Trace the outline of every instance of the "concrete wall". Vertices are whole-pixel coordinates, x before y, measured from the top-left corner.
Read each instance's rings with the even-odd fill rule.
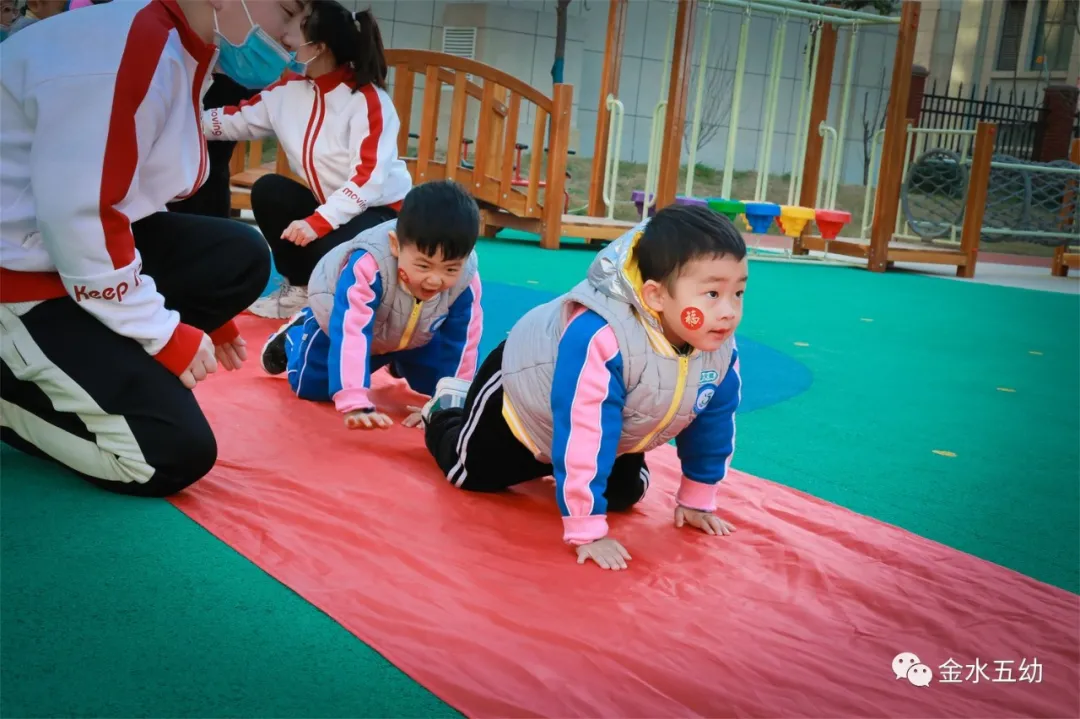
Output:
[[[474,3],[459,3],[442,0],[405,0],[370,3],[389,47],[441,49],[443,25],[478,26],[477,59],[519,77],[547,95],[551,92],[550,68],[554,56],[555,0],[496,0]],[[623,162],[646,162],[653,111],[659,97],[664,69],[671,4],[662,0],[630,0],[619,95],[626,108],[621,156]],[[568,9],[570,17],[564,79],[575,87],[572,147],[582,156],[592,155],[608,6],[603,0],[573,0]],[[886,25],[864,27],[860,30],[848,115],[842,183],[861,183],[863,166],[863,110],[865,101],[870,116],[878,105],[883,117],[896,38],[896,27]],[[697,162],[718,169],[724,168],[741,13],[718,5],[713,16],[707,64],[707,93],[719,97],[702,126],[714,126],[711,139],[697,150]],[[754,15],[751,24],[734,162],[736,170],[756,169],[764,124],[765,91],[778,19],[771,15]],[[788,23],[770,171],[776,173],[790,172],[808,26],[807,20],[791,19]],[[850,33],[845,29],[840,32],[828,124],[838,126],[845,56]],[[693,116],[694,88],[707,7],[699,7],[688,118]],[[412,127],[419,128],[422,82],[418,82]],[[519,137],[529,143],[533,117],[523,117]],[[450,96],[446,92],[441,114],[445,120]],[[367,2],[346,0],[347,5],[367,7]]]

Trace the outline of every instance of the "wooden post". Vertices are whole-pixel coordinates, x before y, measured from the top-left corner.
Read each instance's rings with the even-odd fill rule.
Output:
[[[490,135],[490,144],[487,154],[488,161],[486,167],[482,171],[491,177],[498,178],[502,163],[502,150],[506,128],[506,117],[499,113],[493,113]],[[500,86],[494,86],[494,102],[506,107],[508,90]],[[485,81],[485,92],[487,89],[487,81]],[[481,167],[477,162],[476,167]],[[479,148],[476,154],[480,154]],[[478,133],[479,137],[484,137]]]
[[[1052,261],[1051,271],[1051,275],[1057,277],[1068,277],[1068,268],[1065,262],[1065,257],[1068,241],[1066,240],[1064,244],[1055,248]]]
[[[603,189],[605,170],[608,159],[607,153],[610,124],[610,113],[606,101],[609,94],[618,97],[622,57],[625,34],[628,4],[628,0],[609,0],[609,9],[607,33],[598,104],[596,130],[592,163],[588,204],[588,215],[597,217],[606,215],[606,207],[603,200]]]
[[[674,37],[664,131],[661,150],[655,207],[657,211],[674,203],[680,168],[690,76],[691,56],[695,34],[695,25],[698,0],[678,0],[677,20]]]
[[[545,186],[541,235],[541,247],[545,249],[559,249],[564,202],[565,176],[569,146],[570,124],[570,116],[573,99],[573,86],[565,84],[556,84],[553,89],[549,136],[549,148],[547,160],[547,173]]]
[[[1076,180],[1069,180],[1063,202],[1062,211],[1062,226],[1066,228],[1072,227],[1075,234],[1080,234],[1080,228],[1074,227],[1075,219],[1077,215],[1076,203],[1080,201],[1077,195],[1080,189]],[[1067,277],[1069,268],[1067,258],[1069,241],[1065,240],[1054,252],[1051,270],[1052,276],[1061,277]],[[1069,158],[1074,164],[1080,164],[1080,138],[1074,138],[1071,143]]]
[[[820,124],[827,120],[838,33],[835,24],[824,23],[815,41],[821,43],[818,59],[818,64],[812,96],[803,166],[801,192],[797,200],[800,206],[815,210],[824,138],[818,131]],[[806,250],[801,246],[801,236],[793,239],[792,254],[807,254]],[[807,222],[805,232],[809,231],[811,224]],[[839,138],[838,142],[843,143],[845,138]]]
[[[399,157],[408,157],[408,146],[412,115],[412,111],[415,77],[414,71],[406,64],[400,64],[395,67],[394,88],[393,102],[400,122],[398,137],[398,151]]]
[[[868,264],[871,271],[885,272],[888,260],[888,246],[894,230],[897,217],[902,179],[903,157],[906,144],[907,110],[916,38],[920,14],[920,3],[915,0],[903,0],[891,82],[891,89],[887,107],[885,134],[881,154],[881,166],[875,203]]]
[[[989,178],[997,128],[996,124],[982,121],[978,125],[974,143],[961,238],[961,251],[966,257],[965,264],[957,267],[957,276],[968,278],[974,277],[988,190]]]
[[[418,184],[429,181],[428,172],[429,165],[434,161],[438,125],[442,83],[439,74],[440,67],[432,65],[426,69],[422,117],[417,157],[413,180]]]

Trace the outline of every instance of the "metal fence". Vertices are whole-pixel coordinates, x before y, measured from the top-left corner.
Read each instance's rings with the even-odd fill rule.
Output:
[[[981,230],[981,242],[1023,241],[1052,246],[1075,243],[1080,234],[1080,166],[1067,160],[1059,160],[1045,163],[1027,162],[1005,155],[995,154],[990,164],[986,201]],[[971,159],[949,150],[933,149],[920,155],[910,167],[901,190],[902,211],[908,228],[925,241],[940,239],[956,240],[964,217],[970,183]]]
[[[936,80],[928,92],[924,92],[919,119],[919,128],[974,131],[979,121],[995,122],[999,126],[995,141],[995,152],[1024,160],[1031,160],[1044,127],[1045,111],[1034,96],[1029,103],[1026,90],[1018,99],[1012,90],[1003,100],[1003,88],[999,87],[993,95],[988,85],[979,98],[977,86],[972,85],[966,90],[961,83],[954,92],[948,83],[939,93]],[[954,136],[937,149],[960,151],[961,136]]]

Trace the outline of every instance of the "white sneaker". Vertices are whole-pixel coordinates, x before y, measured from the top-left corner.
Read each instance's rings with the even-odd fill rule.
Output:
[[[249,307],[249,311],[257,316],[274,319],[283,319],[290,318],[305,307],[307,303],[308,293],[306,287],[298,287],[284,283],[269,295],[258,300]]]
[[[425,424],[429,424],[431,415],[435,412],[451,408],[464,408],[466,401],[467,394],[472,382],[452,377],[444,377],[438,381],[434,394],[421,410],[421,416]]]

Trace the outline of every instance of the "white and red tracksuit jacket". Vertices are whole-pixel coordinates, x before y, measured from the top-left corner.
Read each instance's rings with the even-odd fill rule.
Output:
[[[386,92],[372,84],[357,89],[349,67],[343,66],[314,80],[292,73],[240,105],[208,110],[203,113],[203,125],[208,139],[241,141],[276,136],[294,173],[305,179],[321,206],[306,220],[320,237],[345,224],[369,207],[384,206],[398,207],[412,186],[412,179],[404,162],[398,157],[397,144],[400,122],[391,99]]]
[[[187,23],[175,0],[123,1],[82,13],[64,13],[37,24],[0,43],[0,302],[13,304],[69,296],[117,334],[133,338],[172,372],[182,374],[197,350],[203,332],[180,322],[179,314],[167,307],[152,278],[144,274],[130,224],[166,208],[168,202],[193,195],[208,176],[208,159],[200,119],[202,97],[208,87],[218,50],[198,37]],[[212,334],[215,342],[229,341],[239,334],[232,322]]]

